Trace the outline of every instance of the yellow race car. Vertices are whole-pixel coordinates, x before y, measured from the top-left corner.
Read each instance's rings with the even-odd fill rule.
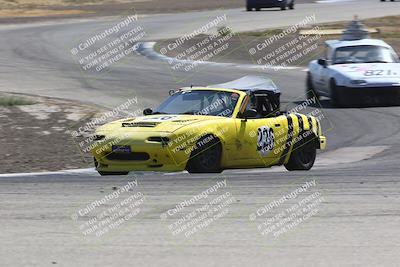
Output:
[[[242,168],[270,167],[276,165],[283,165],[289,170],[308,170],[312,168],[316,157],[316,149],[325,149],[326,139],[322,134],[320,124],[315,117],[298,114],[289,114],[280,111],[280,92],[270,79],[256,76],[248,76],[225,84],[203,87],[183,88],[173,93],[155,110],[145,109],[143,117],[121,119],[101,126],[96,131],[91,152],[94,156],[96,170],[102,175],[119,175],[126,174],[130,171],[181,171],[186,170],[191,173],[211,173],[220,172],[225,169]]]

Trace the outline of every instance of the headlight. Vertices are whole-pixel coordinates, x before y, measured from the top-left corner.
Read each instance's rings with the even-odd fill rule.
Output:
[[[353,80],[352,79],[351,84],[358,85],[366,85],[367,83],[367,81],[363,80]]]

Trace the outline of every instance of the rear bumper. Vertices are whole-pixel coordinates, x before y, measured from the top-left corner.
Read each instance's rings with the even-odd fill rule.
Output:
[[[327,140],[325,136],[319,136],[319,149],[324,150],[326,148],[326,144]]]
[[[337,92],[338,96],[343,104],[348,105],[365,105],[369,106],[392,105],[400,105],[400,86],[392,87],[353,87],[337,86]]]

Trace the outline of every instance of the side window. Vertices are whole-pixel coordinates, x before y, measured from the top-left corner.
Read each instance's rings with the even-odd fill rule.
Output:
[[[272,109],[271,108],[271,104],[267,96],[265,95],[260,95],[258,96],[254,95],[250,95],[250,100],[247,105],[245,110],[256,110],[257,112],[257,117],[255,118],[267,118],[267,117],[271,116]]]

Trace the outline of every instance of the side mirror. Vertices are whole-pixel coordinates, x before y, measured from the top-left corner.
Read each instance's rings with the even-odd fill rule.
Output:
[[[248,109],[247,111],[246,109],[242,116],[244,118],[242,119],[247,119],[256,118],[258,114],[256,110],[254,109]]]
[[[318,59],[318,61],[317,61],[319,65],[323,66],[324,67],[328,66],[327,65],[327,63],[326,59]]]
[[[149,108],[147,108],[143,110],[143,115],[148,116],[146,115],[151,115],[153,112],[153,110]]]

